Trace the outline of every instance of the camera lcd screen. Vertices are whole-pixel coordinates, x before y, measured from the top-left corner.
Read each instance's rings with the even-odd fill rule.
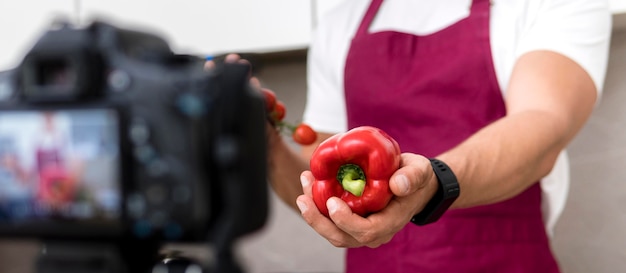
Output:
[[[108,109],[82,109],[78,110],[33,111],[0,111],[0,223],[12,223],[53,220],[58,221],[108,221],[120,219],[121,210],[119,121],[116,111]]]

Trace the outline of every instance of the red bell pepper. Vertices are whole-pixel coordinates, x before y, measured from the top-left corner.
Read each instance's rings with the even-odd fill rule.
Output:
[[[399,168],[401,151],[397,142],[386,133],[378,128],[367,126],[361,126],[344,133],[335,135],[321,143],[313,153],[310,163],[311,172],[315,178],[312,188],[312,194],[314,202],[322,214],[330,216],[325,202],[332,196],[340,197],[351,208],[353,212],[365,217],[370,214],[381,210],[386,207],[393,195],[389,187],[389,180],[393,173]]]

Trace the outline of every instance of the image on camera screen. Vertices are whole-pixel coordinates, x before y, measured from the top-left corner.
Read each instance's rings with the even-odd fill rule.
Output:
[[[90,109],[86,110],[26,111],[0,111],[0,222],[11,222],[47,220],[66,220],[105,221],[118,219],[120,214],[120,173],[118,129],[118,117],[115,111],[107,109]]]

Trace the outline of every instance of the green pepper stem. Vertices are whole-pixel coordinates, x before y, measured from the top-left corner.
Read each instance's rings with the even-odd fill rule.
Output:
[[[340,182],[343,188],[347,191],[358,197],[362,195],[366,184],[365,180],[365,176],[363,171],[358,165],[352,164],[345,164],[339,168],[337,178]]]

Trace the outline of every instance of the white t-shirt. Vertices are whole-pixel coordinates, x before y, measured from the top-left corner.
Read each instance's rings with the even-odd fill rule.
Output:
[[[611,15],[607,0],[492,0],[490,29],[493,60],[499,85],[505,96],[509,80],[516,60],[525,53],[535,50],[551,50],[568,57],[582,66],[590,74],[600,94],[602,89],[607,66],[611,27]],[[308,94],[303,120],[319,132],[337,133],[347,130],[347,119],[343,86],[343,74],[345,62],[351,39],[354,35],[370,2],[369,0],[346,0],[321,18],[315,31],[309,53],[308,68]],[[418,35],[425,35],[439,31],[470,15],[471,0],[446,0],[442,1],[422,0],[385,0],[382,5],[374,21],[370,27],[370,32],[390,30]],[[546,228],[550,234],[565,204],[569,183],[567,156],[563,152],[551,174],[542,180],[542,188],[544,192],[544,213],[546,220]]]

